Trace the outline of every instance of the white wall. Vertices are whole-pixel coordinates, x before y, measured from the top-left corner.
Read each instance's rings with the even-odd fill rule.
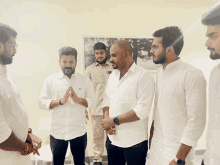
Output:
[[[19,0],[0,0],[0,18],[1,22],[9,25],[18,31],[18,49],[12,65],[8,66],[8,71],[12,74],[18,85],[25,105],[29,114],[30,126],[35,132],[38,128],[40,116],[50,116],[52,112],[43,111],[38,108],[37,101],[44,81],[47,76],[60,70],[58,63],[58,50],[63,46],[70,46],[74,47],[78,50],[79,54],[77,67],[77,71],[82,73],[82,36],[88,35],[95,36],[113,36],[146,37],[151,37],[154,31],[167,26],[175,25],[181,27],[184,32],[188,32],[185,37],[185,45],[181,55],[182,61],[191,62],[202,70],[207,77],[211,68],[215,65],[210,59],[202,60],[198,59],[208,58],[209,54],[205,46],[206,36],[205,38],[206,28],[199,22],[195,27],[195,23],[201,16],[205,12],[216,3],[216,0],[203,1],[199,0],[186,0],[182,1],[170,0],[134,0],[113,0],[109,1],[101,0],[35,0],[31,1]],[[197,149],[205,149],[205,131],[198,144]],[[89,147],[91,151],[91,139],[90,138]],[[193,28],[189,31],[186,30],[193,26]]]

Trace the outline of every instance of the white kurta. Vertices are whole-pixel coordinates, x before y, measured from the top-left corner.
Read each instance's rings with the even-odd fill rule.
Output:
[[[219,165],[220,163],[220,64],[216,66],[215,66],[212,71],[210,76],[209,91],[209,105],[208,114],[209,112],[208,127],[206,143],[206,151],[204,160],[205,164],[206,165]]]
[[[193,165],[194,153],[194,148],[196,145],[198,140],[202,134],[204,130],[206,122],[206,81],[204,77],[202,72],[189,64],[182,62],[180,59],[167,65],[165,71],[163,67],[159,68],[157,72],[156,93],[155,100],[155,104],[153,116],[154,120],[154,132],[150,152],[149,161],[149,165],[167,165],[175,158],[178,151],[182,143],[193,147],[189,153],[186,159],[186,165]]]
[[[11,77],[7,72],[7,70],[6,66],[2,65],[0,65],[0,143],[4,142],[10,136],[12,131],[14,132],[18,139],[19,139],[25,143],[28,133],[29,124],[28,119],[28,115],[26,110],[22,102],[20,94],[18,89],[15,83]],[[20,155],[20,152],[14,151],[7,151],[0,149],[0,165],[32,165],[32,163],[29,155],[27,156]]]

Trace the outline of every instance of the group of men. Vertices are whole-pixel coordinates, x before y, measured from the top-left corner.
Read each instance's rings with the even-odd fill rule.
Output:
[[[184,39],[181,31],[176,25],[157,30],[153,34],[154,40],[150,51],[155,64],[163,64],[157,71],[156,86],[152,75],[133,61],[132,47],[128,41],[122,40],[116,41],[110,48],[110,61],[107,61],[106,45],[99,42],[94,45],[95,63],[87,67],[83,75],[75,71],[77,63],[77,49],[70,47],[62,47],[59,52],[59,63],[62,71],[49,76],[45,81],[39,100],[39,108],[52,111],[52,122],[50,134],[50,145],[53,156],[53,165],[63,165],[69,142],[75,165],[85,165],[85,151],[87,144],[87,137],[85,119],[85,108],[91,115],[93,134],[94,165],[102,165],[102,156],[104,149],[104,129],[107,133],[106,148],[109,165],[145,165],[148,149],[150,149],[148,165],[193,165],[195,147],[204,130],[206,123],[206,80],[200,70],[183,61],[179,57],[184,44]],[[40,138],[34,135],[29,127],[27,112],[22,102],[18,88],[7,70],[6,65],[11,64],[16,53],[16,40],[17,32],[9,26],[1,24],[0,29],[0,152],[0,164],[15,165],[31,165],[30,153],[37,154],[42,142]],[[211,71],[209,86],[209,119],[207,137],[207,147],[202,165],[217,165],[220,161],[220,108],[219,94],[220,88],[220,63]],[[220,5],[202,17],[202,23],[207,26],[207,38],[206,47],[211,51],[210,58],[214,60],[220,59]],[[148,140],[148,118],[154,98],[153,121],[151,127],[149,141]]]

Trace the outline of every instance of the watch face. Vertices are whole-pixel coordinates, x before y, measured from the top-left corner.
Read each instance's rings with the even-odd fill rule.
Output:
[[[177,162],[178,165],[185,165],[185,161],[179,159]]]

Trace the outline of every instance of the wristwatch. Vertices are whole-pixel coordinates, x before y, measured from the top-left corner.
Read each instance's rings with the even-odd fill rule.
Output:
[[[185,161],[184,161],[180,159],[177,159],[175,156],[175,160],[177,164],[178,165],[185,165]]]
[[[121,125],[119,123],[119,119],[116,117],[115,116],[114,120],[113,120],[116,125]]]
[[[61,102],[62,97],[61,99],[60,97],[59,104],[62,105],[63,105]]]

